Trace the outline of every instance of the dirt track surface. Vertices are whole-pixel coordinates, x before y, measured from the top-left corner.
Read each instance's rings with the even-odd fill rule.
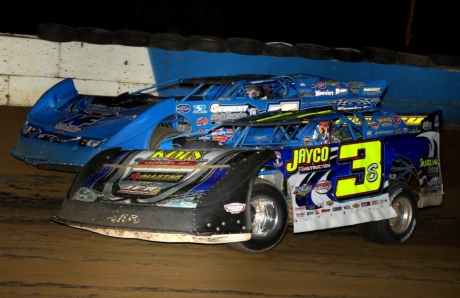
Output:
[[[248,254],[234,251],[222,245],[172,244],[113,238],[57,224],[49,219],[57,213],[75,174],[40,170],[14,159],[9,152],[24,121],[28,108],[0,106],[1,139],[0,148],[0,297],[226,297],[460,297],[460,204],[458,200],[460,192],[460,180],[457,172],[460,167],[459,150],[460,131],[442,131],[441,141],[442,155],[441,161],[445,195],[442,206],[421,209],[418,226],[414,236],[405,245],[387,246],[368,243],[361,238],[356,227],[352,227],[298,234],[293,234],[291,227],[281,243],[272,250],[261,254]]]

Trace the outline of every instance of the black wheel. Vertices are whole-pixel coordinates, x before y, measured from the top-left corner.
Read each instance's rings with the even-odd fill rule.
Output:
[[[171,128],[167,127],[162,127],[160,126],[155,128],[150,138],[149,145],[149,149],[154,149],[159,148],[161,142],[166,139],[177,135],[181,133],[180,132]]]
[[[263,50],[263,44],[261,41],[253,39],[247,38],[246,38],[231,37],[227,39],[228,48],[231,52],[240,54],[251,55],[258,55],[262,54]]]
[[[66,42],[73,41],[75,37],[75,29],[72,27],[64,25],[51,23],[43,23],[38,25],[37,30],[37,37],[41,39],[56,42]]]
[[[193,50],[208,52],[225,52],[227,49],[227,43],[225,39],[217,37],[200,35],[193,35],[189,37],[190,41],[190,49]]]
[[[183,36],[179,34],[169,33],[155,33],[150,35],[151,45],[154,47],[167,50],[181,51],[188,50],[190,41],[188,37]]]
[[[428,67],[430,63],[430,58],[427,56],[421,55],[402,52],[396,52],[395,56],[398,63],[406,65],[415,66]]]
[[[230,243],[224,244],[228,247],[239,251],[253,253],[259,253],[267,251],[276,246],[282,239],[286,231],[288,224],[287,206],[283,195],[279,189],[272,183],[264,179],[257,178],[254,184],[251,197],[252,229],[251,239],[247,241]]]
[[[364,60],[364,56],[365,56],[364,52],[360,50],[351,48],[334,48],[333,51],[333,58],[337,60],[349,62],[360,62]]]
[[[298,56],[311,59],[322,60],[326,60],[331,58],[332,56],[332,49],[328,47],[320,45],[304,43],[299,43],[297,44],[296,45],[296,51]]]
[[[284,57],[293,56],[295,53],[295,48],[296,47],[291,44],[282,42],[267,42],[269,43],[265,43],[264,48],[265,52],[267,55]]]
[[[113,42],[113,32],[109,30],[100,28],[88,27],[77,27],[76,30],[76,39],[79,41],[88,43],[104,45],[107,44],[112,44]]]
[[[368,241],[388,245],[405,243],[414,233],[418,219],[418,212],[417,201],[414,193],[410,187],[405,183],[400,181],[396,181],[391,183],[389,187],[389,195],[392,200],[392,207],[397,212],[397,217],[386,220],[368,222],[357,226],[363,238]]]
[[[114,32],[114,39],[115,43],[121,45],[138,47],[147,46],[150,44],[150,33],[146,31],[136,30],[117,30],[115,31]]]
[[[394,64],[396,61],[395,54],[396,52],[392,50],[383,48],[373,47],[366,47],[363,49],[365,53],[365,57],[367,61],[382,64]]]

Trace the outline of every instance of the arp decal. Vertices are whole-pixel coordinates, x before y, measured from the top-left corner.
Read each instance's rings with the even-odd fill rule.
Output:
[[[176,106],[176,112],[180,113],[182,114],[187,113],[191,110],[190,105],[186,104],[181,104]]]
[[[119,189],[120,194],[121,193],[134,194],[145,195],[156,195],[161,189],[160,187],[154,186],[150,186],[149,187],[150,183],[144,183],[146,184],[136,185],[129,185],[125,187]]]

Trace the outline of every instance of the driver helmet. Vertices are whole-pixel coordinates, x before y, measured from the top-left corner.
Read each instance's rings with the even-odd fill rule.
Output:
[[[245,86],[245,90],[249,97],[256,99],[258,99],[262,96],[262,92],[260,87],[252,85],[247,85],[249,86]]]

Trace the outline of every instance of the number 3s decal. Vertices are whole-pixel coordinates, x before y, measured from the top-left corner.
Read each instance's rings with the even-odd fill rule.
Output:
[[[339,200],[349,199],[354,197],[358,197],[375,193],[380,192],[384,178],[383,177],[382,159],[383,145],[380,140],[372,140],[355,143],[344,144],[340,145],[337,159],[339,163],[350,163],[351,175],[345,176],[338,178],[335,187],[335,197]]]

